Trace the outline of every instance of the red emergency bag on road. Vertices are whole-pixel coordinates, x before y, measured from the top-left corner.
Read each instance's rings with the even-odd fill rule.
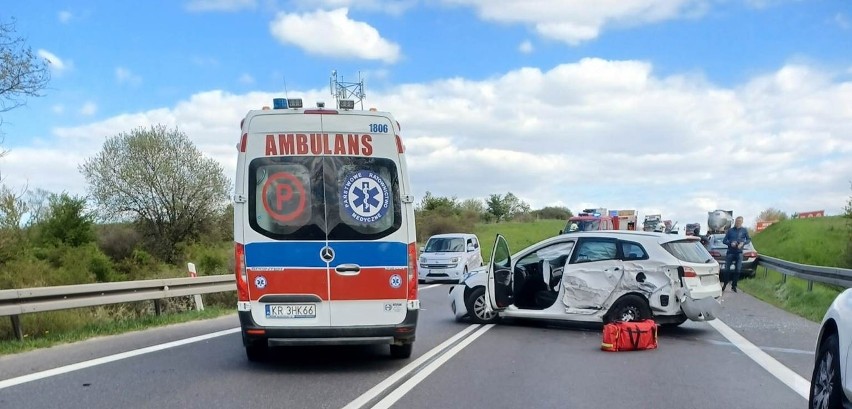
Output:
[[[601,349],[605,351],[623,351],[657,349],[657,332],[658,326],[655,321],[648,319],[643,321],[633,322],[625,322],[619,321],[611,323],[605,324],[603,330],[603,338]]]

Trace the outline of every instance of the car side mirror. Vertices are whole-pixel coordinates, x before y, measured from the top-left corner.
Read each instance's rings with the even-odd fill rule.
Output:
[[[559,231],[558,235],[562,235],[563,234],[563,230],[559,230]]]
[[[421,246],[419,250],[420,250],[421,253],[425,252],[425,246]]]
[[[470,252],[474,251],[475,249],[474,245],[471,243],[469,243],[467,247],[467,251]]]

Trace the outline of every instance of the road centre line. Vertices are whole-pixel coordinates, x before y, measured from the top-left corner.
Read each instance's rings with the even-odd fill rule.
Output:
[[[465,339],[440,356],[394,390],[384,398],[371,408],[374,409],[384,409],[389,408],[424,379],[436,370],[459,352],[466,347],[480,336],[492,328],[496,324],[487,324]]]
[[[745,354],[794,391],[805,399],[808,399],[811,385],[809,381],[785,366],[749,341],[717,318],[717,319],[706,322],[709,324]]]
[[[238,327],[193,337],[147,347],[107,356],[38,372],[9,379],[0,381],[0,390],[13,386],[67,373],[108,363],[142,355],[167,349],[202,341],[222,336],[240,332],[240,328]]]
[[[439,345],[430,350],[415,360],[396,372],[343,407],[343,409],[359,409],[378,398],[388,390],[396,385],[406,381],[420,368],[426,364],[437,355],[449,349],[463,338],[477,329],[481,328],[481,324],[473,324],[459,332]]]

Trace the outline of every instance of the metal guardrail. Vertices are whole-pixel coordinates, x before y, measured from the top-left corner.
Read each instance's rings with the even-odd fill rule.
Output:
[[[161,279],[61,286],[0,290],[0,316],[10,316],[16,337],[20,340],[23,336],[20,325],[19,315],[24,314],[112,304],[138,301],[155,300],[155,308],[159,315],[159,304],[157,300],[174,297],[230,291],[236,290],[235,275],[222,275],[167,279]]]
[[[787,275],[794,276],[808,281],[808,290],[811,290],[813,282],[818,282],[828,284],[837,285],[848,288],[852,286],[852,269],[846,269],[834,267],[826,267],[801,264],[767,256],[760,255],[758,259],[758,265],[782,273],[785,280]]]

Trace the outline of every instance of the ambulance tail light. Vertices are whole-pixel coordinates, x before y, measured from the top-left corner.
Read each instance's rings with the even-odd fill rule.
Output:
[[[235,243],[235,270],[236,282],[238,297],[238,301],[249,301],[248,284],[247,270],[246,265],[244,244],[239,243]]]
[[[239,151],[243,154],[246,150],[247,140],[247,133],[244,133],[241,137],[241,139],[239,147]]]
[[[418,299],[418,286],[417,263],[417,252],[416,243],[409,243],[408,248],[408,290],[407,299],[410,301]]]
[[[404,153],[404,146],[400,136],[398,135],[396,135],[395,140],[396,138],[396,143],[397,149],[400,154]]]

